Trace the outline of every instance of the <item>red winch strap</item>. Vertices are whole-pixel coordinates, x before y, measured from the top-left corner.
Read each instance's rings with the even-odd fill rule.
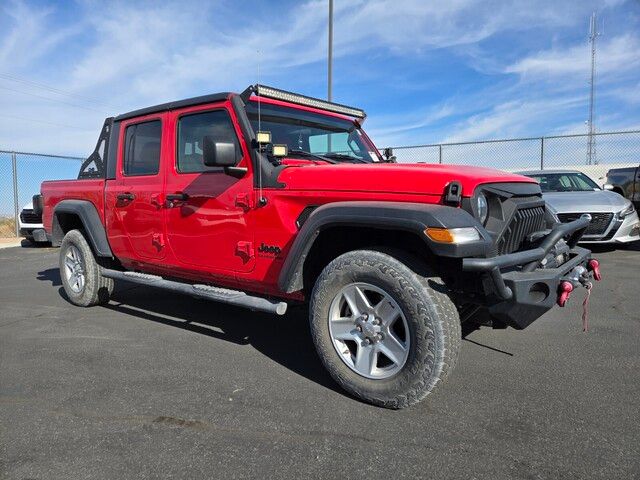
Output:
[[[582,320],[583,328],[583,332],[588,332],[588,307],[590,296],[592,285],[589,281],[585,286],[587,292],[582,304],[583,306]]]

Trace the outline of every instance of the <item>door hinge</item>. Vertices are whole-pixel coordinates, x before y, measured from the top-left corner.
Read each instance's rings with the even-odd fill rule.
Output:
[[[241,257],[245,262],[254,257],[255,253],[254,252],[253,243],[246,241],[239,241],[236,246],[236,255]]]
[[[251,209],[252,205],[251,204],[251,198],[249,194],[245,193],[241,193],[236,196],[235,203],[236,206],[241,208],[246,211],[250,209]]]
[[[164,238],[163,234],[158,233],[154,233],[152,236],[152,242],[158,249],[162,249],[165,245]]]

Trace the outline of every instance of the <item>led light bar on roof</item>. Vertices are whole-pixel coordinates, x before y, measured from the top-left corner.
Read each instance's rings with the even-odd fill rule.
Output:
[[[253,87],[253,93],[258,96],[279,100],[320,109],[362,119],[366,118],[366,113],[360,109],[339,104],[282,90],[258,84]]]

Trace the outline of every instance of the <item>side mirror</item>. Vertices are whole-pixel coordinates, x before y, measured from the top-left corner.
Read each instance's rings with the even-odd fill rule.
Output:
[[[385,147],[383,151],[383,156],[386,160],[386,161],[390,163],[394,163],[396,162],[396,158],[393,154],[393,149],[390,147]]]
[[[606,190],[613,190],[614,188],[614,186],[610,184],[606,183],[604,184],[603,185],[603,189]]]
[[[236,147],[234,143],[220,142],[214,142],[213,138],[209,136],[205,136],[203,139],[203,162],[205,166],[214,167],[232,167],[236,165],[237,160]]]

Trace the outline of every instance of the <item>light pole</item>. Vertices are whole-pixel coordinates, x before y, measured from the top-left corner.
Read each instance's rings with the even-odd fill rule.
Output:
[[[333,33],[333,0],[329,0],[329,8],[328,31],[328,54],[327,77],[328,84],[327,97],[328,101],[332,101],[332,55]],[[327,152],[331,152],[331,134],[328,134],[327,139]]]
[[[332,101],[332,55],[333,33],[333,0],[329,0],[329,8],[328,31],[328,67],[327,71],[328,77],[328,86],[327,97],[328,101]]]

